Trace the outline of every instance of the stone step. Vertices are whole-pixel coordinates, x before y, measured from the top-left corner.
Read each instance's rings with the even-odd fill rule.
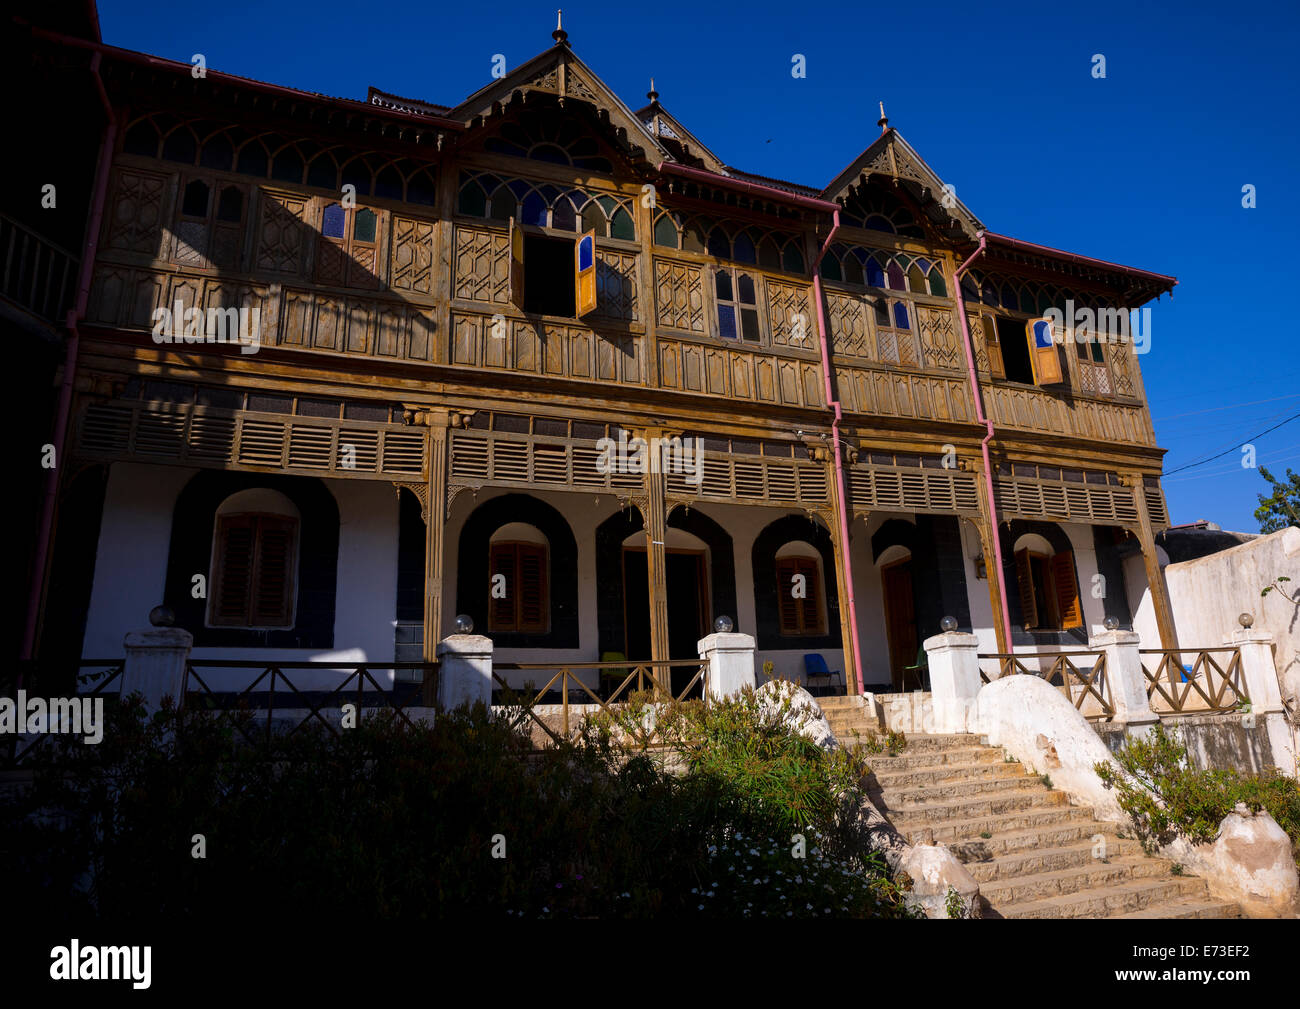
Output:
[[[1103,863],[1095,860],[1071,867],[1032,873],[1018,877],[991,880],[980,885],[980,892],[992,906],[998,909],[1045,899],[1097,890],[1139,880],[1162,881],[1170,877],[1169,864],[1163,860],[1132,856],[1122,856]]]
[[[1005,762],[1001,752],[990,747],[968,746],[939,751],[921,752],[913,751],[910,745],[895,756],[889,756],[885,754],[869,755],[873,770],[929,769],[951,764],[990,763],[1001,763]]]
[[[1137,844],[1114,837],[1112,825],[1099,822],[1089,816],[1027,829],[998,831],[988,838],[979,837],[978,833],[965,837],[957,837],[946,843],[962,862],[981,862],[1016,853],[1044,848],[1066,846],[1086,841],[1090,847],[1095,837],[1100,834],[1106,839],[1107,846]],[[1078,811],[1082,807],[1070,807]]]
[[[1209,900],[1191,896],[1160,903],[1135,911],[1112,915],[1113,918],[1148,919],[1201,919],[1242,918],[1243,914],[1238,903]]]
[[[911,805],[933,802],[940,799],[955,799],[1022,790],[1036,785],[1047,792],[1038,779],[1022,773],[1015,776],[989,776],[977,778],[959,778],[955,780],[900,787],[891,783],[868,790],[875,793],[872,797],[880,796],[891,808],[903,809]]]
[[[1040,808],[1068,806],[1068,797],[1062,792],[1038,787],[1025,787],[1023,780],[1020,788],[1010,792],[933,802],[895,802],[891,795],[881,810],[893,821],[902,818],[912,821],[919,819],[938,825],[948,821],[969,819]]]
[[[907,735],[904,749],[899,753],[927,754],[981,746],[981,737],[972,733],[950,734]]]
[[[872,775],[879,788],[887,790],[898,788],[903,789],[922,786],[940,786],[959,781],[994,779],[1024,780],[1028,771],[1022,764],[999,762],[974,762],[966,764],[949,764],[912,769],[893,770],[886,761],[877,761],[872,768]]]
[[[1106,862],[1096,859],[1093,854],[1094,846],[1090,839],[1059,845],[1045,845],[1032,849],[981,858],[964,858],[958,854],[973,878],[983,886],[997,881],[1029,877],[1035,874],[1054,872],[1110,863],[1118,864],[1121,858],[1141,858],[1141,846],[1135,841],[1128,841],[1109,837],[1105,839]]]
[[[1204,880],[1185,877],[1167,877],[1160,879],[1146,879],[1132,880],[1096,889],[1000,906],[990,901],[997,915],[1004,918],[1101,918],[1153,908],[1157,905],[1190,897],[1207,900]]]
[[[914,815],[910,812],[906,816],[895,814],[888,817],[898,830],[914,844],[922,843],[933,844],[978,838],[981,833],[987,832],[995,836],[1003,832],[1021,832],[1067,824],[1094,823],[1092,809],[1060,805],[1049,807],[1036,807],[1016,812],[973,817],[965,820],[938,822],[928,820],[924,814]]]

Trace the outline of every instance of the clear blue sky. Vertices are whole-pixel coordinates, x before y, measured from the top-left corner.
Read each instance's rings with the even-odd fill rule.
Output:
[[[1176,293],[1154,304],[1152,347],[1140,362],[1167,471],[1232,448],[1221,460],[1165,478],[1173,522],[1209,518],[1232,530],[1258,531],[1252,513],[1264,480],[1241,464],[1241,441],[1300,411],[1300,357],[1294,313],[1300,152],[1300,4],[1270,0],[1253,4],[1094,2],[1070,10],[1045,4],[808,5],[761,3],[565,4],[564,22],[574,50],[632,108],[641,107],[652,74],[665,105],[725,161],[747,171],[824,186],[877,135],[878,100],[884,99],[890,120],[991,231],[1179,277]],[[105,42],[183,61],[200,51],[211,68],[326,94],[364,99],[368,85],[450,106],[489,81],[494,53],[511,69],[551,45],[556,8],[542,3],[229,2],[179,7],[169,0],[102,0],[99,13]],[[1300,418],[1255,441],[1258,462],[1277,471],[1300,467]],[[806,56],[807,78],[792,78],[791,57]],[[1106,56],[1106,79],[1092,77],[1092,56]],[[1256,186],[1256,209],[1241,207],[1245,184]]]

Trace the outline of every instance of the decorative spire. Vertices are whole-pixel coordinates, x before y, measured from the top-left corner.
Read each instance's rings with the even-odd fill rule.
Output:
[[[559,44],[563,44],[567,43],[568,34],[562,27],[562,10],[557,10],[557,25],[555,30],[552,34],[553,39]]]
[[[653,103],[658,101],[659,97],[659,92],[655,89],[654,78],[651,76],[650,83],[650,89],[647,93],[646,97]]]
[[[883,100],[879,102],[880,116],[877,125],[881,127],[882,133],[887,132],[889,126],[889,122],[884,109]]]

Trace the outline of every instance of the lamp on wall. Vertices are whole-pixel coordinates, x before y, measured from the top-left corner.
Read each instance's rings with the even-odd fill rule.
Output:
[[[975,571],[975,577],[979,580],[985,580],[988,578],[986,561],[982,552],[973,559]]]

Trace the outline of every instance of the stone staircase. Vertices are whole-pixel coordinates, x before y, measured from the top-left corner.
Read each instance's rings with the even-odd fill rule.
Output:
[[[1091,807],[1070,806],[1066,793],[1047,787],[1039,777],[975,735],[909,735],[902,751],[871,756],[870,798],[910,843],[943,843],[958,857],[980,886],[984,918],[1209,918],[1242,917],[1238,905],[1212,899],[1203,879],[1174,874],[1172,861],[1145,856],[1136,840],[1118,838],[1115,826],[1096,820]],[[886,740],[856,697],[818,699],[838,740],[846,744]],[[1104,841],[1105,858],[1093,855],[1098,834]]]

